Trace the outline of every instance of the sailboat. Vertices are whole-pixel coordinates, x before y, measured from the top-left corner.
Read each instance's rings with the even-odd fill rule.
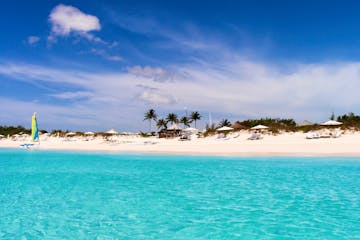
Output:
[[[31,137],[33,142],[39,142],[39,136],[38,127],[37,123],[36,112],[35,112],[32,117],[32,122]]]
[[[32,116],[31,133],[31,138],[32,142],[37,142],[39,146],[39,144],[40,144],[38,128],[37,122],[36,111]],[[34,143],[24,143],[19,146],[27,149],[29,149],[35,145]]]

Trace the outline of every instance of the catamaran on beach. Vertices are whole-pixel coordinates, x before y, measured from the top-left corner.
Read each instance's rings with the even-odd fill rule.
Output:
[[[36,143],[40,144],[39,133],[37,121],[36,112],[35,112],[32,117],[31,122],[31,141],[34,142],[38,142]],[[20,147],[25,147],[23,148],[29,149],[29,148],[34,146],[36,144],[32,143],[24,143],[20,144]]]

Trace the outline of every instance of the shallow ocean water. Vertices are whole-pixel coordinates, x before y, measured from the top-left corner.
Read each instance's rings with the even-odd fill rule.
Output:
[[[266,157],[246,158],[191,156],[168,156],[137,154],[132,155],[114,154],[38,151],[30,151],[10,149],[0,149],[0,239],[360,239],[360,158],[334,158]]]

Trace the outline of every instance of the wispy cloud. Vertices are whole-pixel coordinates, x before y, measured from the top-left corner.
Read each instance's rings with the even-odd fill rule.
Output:
[[[30,36],[27,38],[27,42],[29,45],[33,45],[40,41],[40,37],[36,36]]]
[[[61,99],[73,100],[75,99],[77,100],[80,99],[88,98],[94,95],[90,92],[82,91],[76,91],[74,92],[62,92],[54,94],[51,94],[50,96]]]
[[[212,38],[208,38],[197,26],[189,22],[172,25],[171,24],[153,17],[146,14],[142,14],[141,17],[130,15],[120,14],[108,9],[108,13],[114,23],[123,29],[132,32],[148,36],[156,36],[161,40],[157,46],[159,48],[173,48],[174,46],[183,50],[196,51],[204,51],[216,48],[220,41],[214,41],[216,34],[213,33]]]
[[[91,49],[91,53],[92,53],[96,55],[100,56],[107,60],[111,61],[118,62],[123,60],[122,57],[115,55],[109,55],[104,49],[100,49],[93,48]]]
[[[106,112],[116,118],[119,112],[127,113],[117,120],[118,126],[125,125],[134,130],[141,125],[144,108],[153,107],[163,112],[170,111],[182,111],[185,105],[190,109],[213,113],[224,116],[232,116],[237,119],[245,117],[293,117],[297,119],[324,120],[332,110],[339,113],[350,111],[356,111],[358,102],[357,97],[360,86],[360,62],[347,62],[327,64],[295,64],[284,66],[278,66],[266,63],[232,58],[231,61],[223,58],[220,64],[210,62],[176,66],[179,71],[188,73],[188,81],[167,81],[163,82],[155,81],[151,78],[130,72],[91,72],[60,69],[53,69],[39,66],[14,64],[10,65],[0,65],[0,74],[16,80],[35,82],[39,81],[45,84],[49,82],[56,82],[73,86],[77,90],[73,92],[59,90],[58,94],[53,95],[53,98],[72,99],[71,105],[64,108],[64,113],[70,114],[74,108],[81,107],[82,111],[78,112],[76,119],[85,118],[91,113],[95,120],[109,124],[100,126],[110,126],[112,117],[102,115]],[[7,111],[9,115],[12,110],[1,105],[0,112]],[[163,71],[147,69],[159,73]],[[139,66],[138,71],[145,69]],[[95,123],[94,128],[100,128]],[[57,121],[61,122],[61,115]],[[284,71],[285,67],[291,70]],[[144,101],[147,105],[143,106]]]
[[[165,70],[159,67],[155,67],[145,66],[146,67],[139,66],[135,66],[133,67],[128,67],[128,72],[136,75],[145,77],[154,78],[158,76],[164,75],[166,72]]]
[[[159,67],[155,67],[145,66],[144,67],[137,65],[138,66],[128,67],[127,68],[128,73],[132,74],[138,77],[148,78],[153,80],[154,81],[158,82],[179,81],[184,81],[188,79],[189,78],[188,73],[184,71],[185,72],[179,71],[176,67],[172,67],[168,69],[164,69]]]

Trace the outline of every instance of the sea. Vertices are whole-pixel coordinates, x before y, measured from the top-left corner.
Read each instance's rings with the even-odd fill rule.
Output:
[[[179,239],[360,239],[360,158],[354,157],[237,157],[123,154],[47,151],[16,149],[0,149],[0,239]]]

